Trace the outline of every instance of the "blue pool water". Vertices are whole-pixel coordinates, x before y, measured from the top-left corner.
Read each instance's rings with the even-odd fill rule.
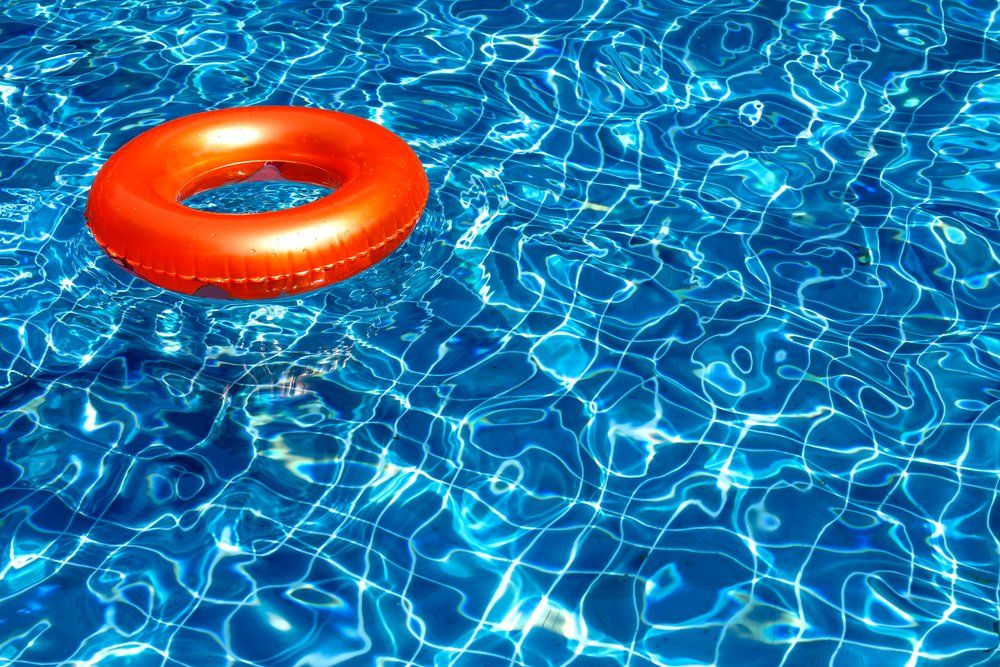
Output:
[[[995,2],[691,2],[676,0],[379,2],[11,0],[0,13],[0,665],[446,665],[963,667],[1000,664],[1000,502],[1000,218],[1000,12]],[[146,128],[200,110],[262,103],[318,106],[370,117],[406,138],[426,165],[432,191],[428,211],[411,239],[387,261],[345,283],[299,298],[259,304],[198,300],[164,292],[118,270],[85,232],[83,212],[89,185],[110,153]],[[201,206],[263,208],[310,192],[270,187],[202,195]]]

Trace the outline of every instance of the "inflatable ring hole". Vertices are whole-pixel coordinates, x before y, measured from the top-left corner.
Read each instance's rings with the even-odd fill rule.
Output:
[[[214,213],[239,215],[288,209],[306,204],[331,194],[339,185],[338,179],[327,171],[311,165],[287,162],[264,162],[256,161],[230,165],[209,171],[186,185],[178,195],[178,202],[190,208]]]

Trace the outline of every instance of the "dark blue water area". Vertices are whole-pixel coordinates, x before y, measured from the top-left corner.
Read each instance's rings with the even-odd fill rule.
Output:
[[[0,665],[528,666],[951,667],[999,665],[1000,419],[1000,24],[996,2],[697,2],[641,0],[388,2],[7,0],[0,16]],[[88,235],[83,216],[89,185],[111,153],[147,128],[201,110],[258,104],[292,104],[340,110],[376,121],[407,139],[424,163],[432,187],[428,210],[408,242],[378,266],[326,290],[271,302],[207,301],[166,292],[118,269]],[[303,202],[322,193],[257,184],[198,195],[200,208],[258,210]]]

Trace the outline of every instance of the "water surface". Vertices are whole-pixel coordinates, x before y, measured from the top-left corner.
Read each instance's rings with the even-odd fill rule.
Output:
[[[0,665],[450,665],[963,667],[998,665],[1000,341],[1000,78],[997,5],[984,2],[520,2],[177,2],[12,0],[0,20]],[[409,141],[426,165],[432,193],[427,213],[409,242],[378,267],[328,290],[268,304],[197,300],[162,291],[115,268],[83,228],[87,188],[110,153],[147,128],[199,110],[267,103],[335,108],[380,122]],[[291,194],[264,188],[256,207]]]

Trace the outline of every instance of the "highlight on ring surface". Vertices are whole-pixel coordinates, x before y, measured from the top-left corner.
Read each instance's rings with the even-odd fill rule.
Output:
[[[418,157],[401,138],[375,123],[344,113],[303,107],[265,106],[209,111],[174,120],[144,132],[117,151],[98,172],[87,202],[86,219],[95,239],[116,262],[156,285],[183,293],[257,299],[304,292],[348,278],[386,257],[409,236],[427,203],[429,184]],[[260,174],[333,188],[333,193],[291,209],[248,214],[232,214],[195,210],[180,203],[197,192],[250,179]]]

